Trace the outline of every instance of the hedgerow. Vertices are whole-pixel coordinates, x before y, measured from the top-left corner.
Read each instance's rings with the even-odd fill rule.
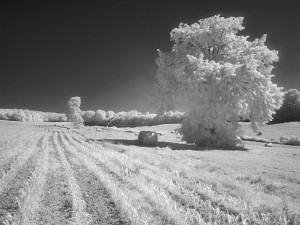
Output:
[[[0,120],[20,121],[21,122],[67,122],[65,114],[51,112],[31,111],[33,110],[23,109],[0,109]]]
[[[132,110],[127,112],[123,111],[116,113],[112,111],[108,111],[106,112],[102,110],[98,110],[95,112],[90,110],[82,112],[82,117],[84,120],[85,125],[94,126],[92,125],[107,126],[126,127],[147,126],[151,126],[155,125],[164,124],[180,123],[184,117],[184,113],[176,111],[176,112],[171,111],[165,112],[161,114],[152,114],[148,112],[144,114],[135,110]]]

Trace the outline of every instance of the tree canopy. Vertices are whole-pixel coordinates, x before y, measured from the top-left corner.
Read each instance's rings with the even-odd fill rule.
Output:
[[[83,119],[82,119],[80,107],[81,105],[81,98],[76,96],[77,97],[71,97],[69,101],[68,100],[67,117],[68,121],[72,122],[75,126],[78,126],[83,123]]]
[[[278,51],[270,50],[265,44],[267,35],[253,41],[248,41],[248,36],[237,35],[239,31],[243,30],[243,17],[233,17],[225,18],[218,15],[206,19],[202,19],[192,25],[182,24],[171,31],[171,40],[173,44],[171,51],[165,53],[158,50],[159,56],[156,61],[158,68],[156,77],[157,81],[152,94],[153,101],[160,111],[178,109],[187,113],[180,130],[184,140],[188,142],[195,142],[199,145],[220,146],[236,146],[238,142],[237,136],[241,133],[238,123],[239,116],[250,119],[253,130],[257,129],[257,123],[262,124],[272,119],[272,114],[282,105],[282,90],[270,80],[274,76],[271,72],[273,68],[272,63],[278,61]]]

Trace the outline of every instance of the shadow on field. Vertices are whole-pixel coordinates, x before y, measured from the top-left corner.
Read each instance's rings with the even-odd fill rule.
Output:
[[[187,150],[202,151],[217,150],[236,151],[245,151],[249,150],[243,147],[238,147],[234,149],[224,148],[215,148],[205,147],[201,147],[191,144],[186,144],[170,142],[158,141],[158,143],[154,146],[142,146],[138,144],[138,140],[117,139],[109,139],[101,140],[101,139],[97,141],[107,141],[114,144],[133,145],[141,147],[151,147],[155,148],[156,147],[163,148],[168,147],[172,150]]]

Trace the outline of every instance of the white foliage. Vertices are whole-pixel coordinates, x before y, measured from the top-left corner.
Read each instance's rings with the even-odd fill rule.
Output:
[[[171,31],[171,39],[174,43],[171,51],[166,53],[158,50],[159,56],[156,61],[158,66],[157,75],[157,82],[153,92],[153,99],[160,111],[178,109],[187,113],[187,117],[183,122],[181,131],[184,140],[196,143],[205,138],[211,140],[214,145],[221,146],[223,142],[229,145],[238,141],[236,137],[239,133],[239,127],[237,123],[239,116],[252,120],[253,129],[256,129],[257,123],[261,124],[272,119],[272,114],[282,105],[282,90],[270,81],[274,75],[270,74],[273,68],[272,63],[278,60],[278,52],[269,50],[265,44],[266,35],[251,42],[247,40],[247,36],[237,36],[238,31],[243,30],[243,17],[237,17],[224,18],[217,15],[191,25],[181,24]]]
[[[116,114],[115,115],[114,111],[110,111],[112,110],[106,112],[106,118],[108,119],[112,119]]]
[[[95,115],[95,111],[90,110],[82,112],[82,117],[85,123],[89,123],[92,122]]]
[[[65,122],[66,118],[65,114],[58,113],[48,112],[35,111],[26,109],[0,109],[0,120],[8,120],[32,122]]]
[[[76,96],[77,97],[71,97],[69,101],[68,102],[67,119],[71,122],[76,126],[78,126],[83,123],[83,120],[81,115],[82,113],[80,109],[81,103],[81,98]]]
[[[94,116],[94,121],[99,123],[103,121],[105,121],[106,116],[106,112],[103,110],[99,110],[101,109],[97,110]]]

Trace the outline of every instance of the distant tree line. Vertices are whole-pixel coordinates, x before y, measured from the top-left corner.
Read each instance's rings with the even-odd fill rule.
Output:
[[[67,120],[66,115],[61,113],[47,112],[36,111],[25,109],[0,109],[0,120],[20,121],[21,122],[66,122]]]
[[[93,125],[104,126],[130,127],[141,126],[150,126],[162,124],[166,124],[179,123],[183,120],[184,114],[180,112],[175,112],[171,111],[165,112],[159,115],[155,114],[152,114],[148,112],[144,114],[135,110],[132,110],[128,112],[122,111],[116,113],[112,111],[105,111],[100,109],[96,111],[76,111],[73,106],[70,105],[71,110],[74,110],[74,114],[67,117],[66,114],[55,113],[49,112],[44,112],[34,111],[26,109],[0,109],[0,120],[5,120],[25,122],[63,122],[72,121],[75,125],[75,120],[77,121],[76,125],[82,123],[89,126],[95,126]]]
[[[100,110],[94,111],[88,110],[90,111],[83,111],[82,116],[85,125],[89,125],[91,126],[95,125],[106,126],[127,127],[146,126],[150,126],[162,124],[169,124],[180,123],[184,117],[184,113],[176,111],[176,112],[171,111],[165,112],[161,114],[152,114],[148,112],[144,114],[135,110],[133,110],[126,112],[124,111],[116,113],[112,111],[107,111]]]
[[[181,123],[185,116],[184,113],[176,111],[169,111],[158,114],[152,114],[148,112],[144,114],[135,110],[133,110],[126,112],[123,111],[116,113],[112,111],[105,111],[100,109],[95,111],[87,110],[89,111],[81,111],[80,106],[81,102],[80,97],[76,97],[76,99],[71,98],[68,103],[68,107],[70,114],[67,119],[66,114],[48,112],[34,111],[26,109],[0,109],[0,120],[6,120],[28,122],[62,122],[71,121],[72,119],[78,119],[79,123],[83,123],[89,126],[97,125],[102,126],[132,127],[139,126],[150,126],[162,124],[166,124]],[[276,112],[273,116],[273,120],[269,123],[279,123],[296,121],[300,122],[300,92],[296,89],[291,89],[285,92],[282,106]],[[240,117],[240,121],[248,121]]]
[[[80,107],[81,105],[81,98],[77,96],[71,97],[67,104],[67,117],[68,121],[72,122],[74,126],[79,126],[83,124],[90,126],[98,125],[99,126],[107,126],[126,127],[147,126],[151,126],[161,124],[180,123],[184,117],[184,113],[170,111],[158,114],[151,114],[148,112],[144,114],[136,110],[132,110],[127,112],[124,111],[116,113],[112,111],[105,111],[100,109],[96,111],[89,110],[87,111],[81,111]]]

